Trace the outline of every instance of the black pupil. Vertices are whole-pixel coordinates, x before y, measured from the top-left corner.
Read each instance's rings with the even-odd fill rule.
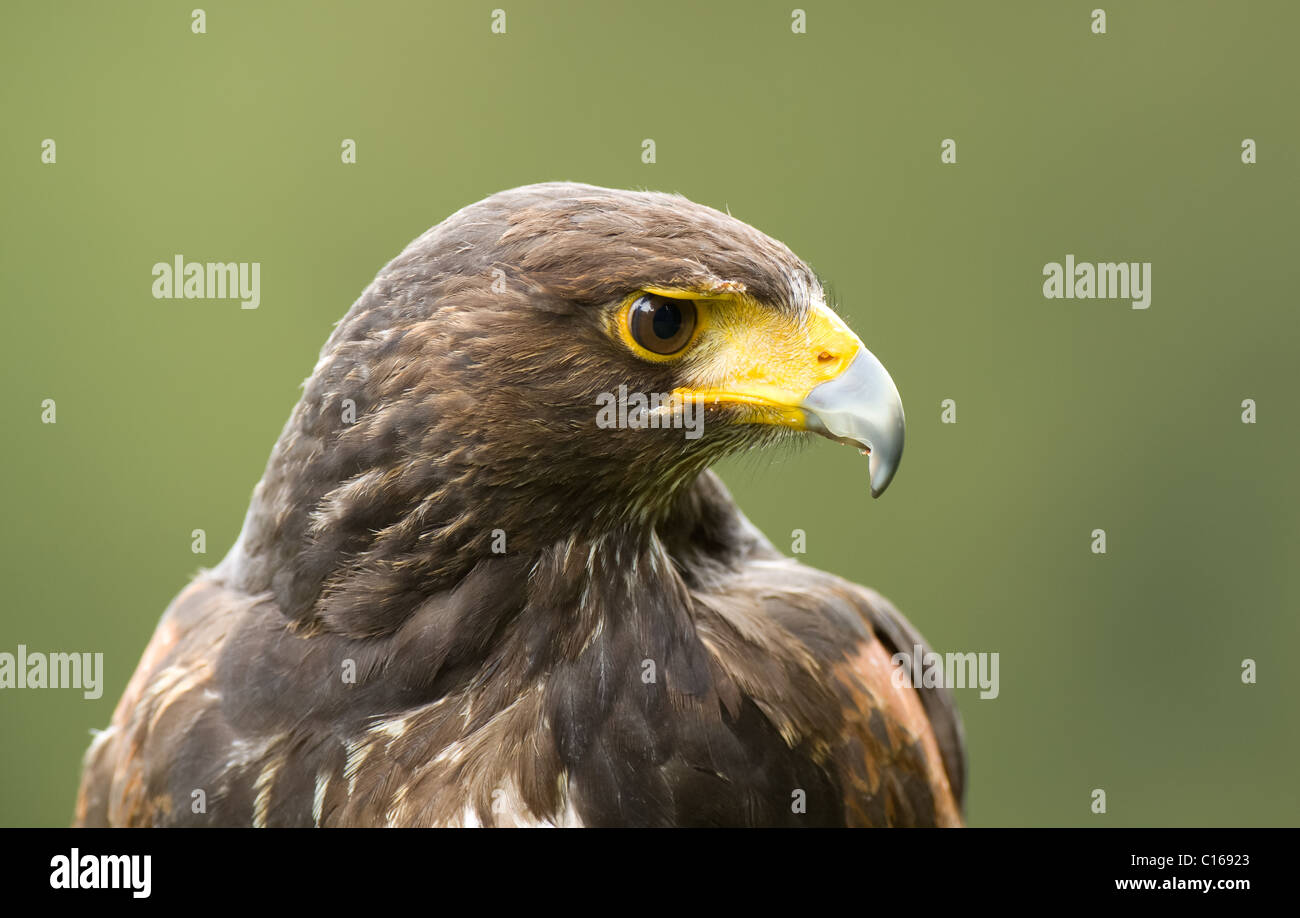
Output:
[[[659,305],[653,314],[652,323],[653,333],[662,340],[668,340],[677,334],[682,325],[682,316],[678,307],[673,302],[666,302]]]

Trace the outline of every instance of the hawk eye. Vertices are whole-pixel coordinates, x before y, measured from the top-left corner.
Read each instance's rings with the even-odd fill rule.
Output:
[[[628,313],[629,331],[636,342],[651,352],[661,355],[671,355],[681,350],[691,339],[696,323],[696,308],[693,301],[652,294],[648,294],[639,298],[632,306]]]

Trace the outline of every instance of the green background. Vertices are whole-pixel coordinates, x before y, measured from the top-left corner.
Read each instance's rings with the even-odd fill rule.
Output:
[[[215,565],[237,535],[251,490],[327,334],[378,269],[412,238],[463,205],[515,184],[558,179],[674,191],[730,212],[789,244],[824,277],[837,305],[898,381],[909,416],[907,453],[889,494],[872,502],[862,457],[821,440],[798,452],[749,456],[720,468],[742,508],[783,548],[804,528],[809,563],[874,586],[892,598],[939,650],[999,652],[1001,697],[958,691],[971,754],[968,818],[973,825],[1297,824],[1297,619],[1297,380],[1298,8],[1294,3],[1107,2],[1108,35],[1091,34],[1088,3],[801,3],[809,32],[792,35],[787,2],[485,3],[207,3],[207,35],[190,33],[190,3],[6,3],[0,28],[4,422],[1,650],[103,651],[105,696],[86,702],[76,690],[0,692],[0,824],[68,823],[89,728],[104,726],[163,608],[199,567]],[[1123,301],[1043,299],[1042,266],[1069,253],[1081,260],[1153,262],[1152,307],[1138,312]],[[152,299],[150,266],[179,252],[191,260],[262,262],[262,304]],[[490,34],[492,7],[507,9],[507,34]],[[357,140],[358,164],[340,163],[341,139]],[[1258,165],[1241,164],[1244,137],[1259,142]],[[958,164],[940,164],[942,139],[957,140]],[[958,424],[940,424],[942,399],[957,400]],[[192,529],[208,531],[208,555],[190,552]],[[42,399],[57,399],[57,425],[40,423]],[[1242,399],[1258,401],[1258,424],[1240,423]],[[1108,813],[1090,813],[1091,789],[1107,790]],[[1245,657],[1258,660],[1259,684],[1241,684]],[[1089,551],[1094,527],[1108,531],[1108,554]],[[42,139],[57,140],[57,165],[40,163]],[[657,141],[657,163],[641,163],[642,139]]]

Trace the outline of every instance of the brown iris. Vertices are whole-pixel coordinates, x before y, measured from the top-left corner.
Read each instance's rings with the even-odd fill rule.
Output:
[[[696,324],[697,314],[694,302],[686,299],[677,299],[655,294],[647,294],[638,299],[628,312],[629,329],[634,340],[649,351],[662,355],[671,355],[681,350],[690,340]]]

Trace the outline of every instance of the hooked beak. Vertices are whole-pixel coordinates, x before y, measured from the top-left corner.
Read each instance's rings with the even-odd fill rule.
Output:
[[[871,494],[878,498],[889,485],[897,469],[904,448],[905,424],[901,398],[891,377],[874,354],[862,346],[846,370],[836,377],[815,387],[799,406],[804,411],[806,428],[836,441],[858,447],[868,454]]]
[[[868,456],[871,495],[878,498],[889,485],[899,465],[904,446],[904,413],[898,389],[881,363],[837,315],[824,305],[817,305],[802,328],[779,329],[757,321],[730,326],[723,331],[728,344],[728,370],[723,378],[704,388],[678,390],[679,395],[715,404],[728,403],[747,411],[747,422],[778,425],[811,431],[862,450]]]

